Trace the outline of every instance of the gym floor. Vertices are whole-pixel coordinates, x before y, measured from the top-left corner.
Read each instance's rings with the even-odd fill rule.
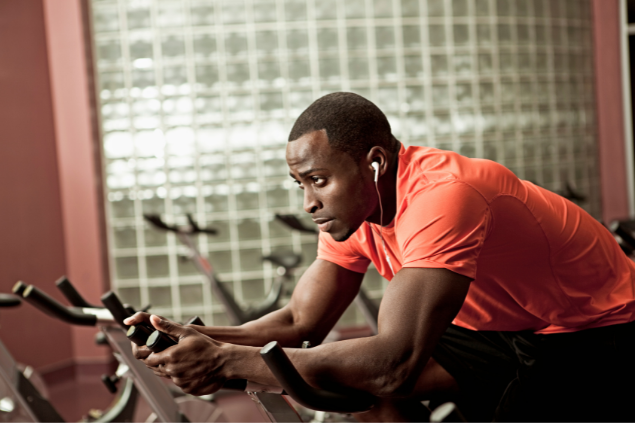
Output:
[[[49,389],[49,399],[64,419],[69,422],[85,420],[90,409],[103,410],[108,408],[115,396],[109,393],[98,377],[78,377],[50,384]],[[256,406],[247,395],[239,393],[218,397],[217,402],[222,408],[225,419],[220,418],[216,421],[260,422],[264,419]],[[141,398],[135,414],[135,421],[144,422],[151,412],[147,404]]]
[[[55,374],[50,374],[40,382],[45,385],[48,392],[48,398],[64,420],[69,422],[86,421],[90,410],[105,410],[116,397],[106,389],[100,378],[100,374],[106,370],[89,366],[75,373],[62,372]],[[224,418],[219,418],[215,421],[263,422],[263,417],[260,410],[246,394],[238,392],[216,396],[216,402],[222,409]],[[370,328],[366,325],[335,328],[325,342],[363,337],[371,335]],[[135,421],[144,422],[152,411],[144,400],[140,399],[135,415]]]

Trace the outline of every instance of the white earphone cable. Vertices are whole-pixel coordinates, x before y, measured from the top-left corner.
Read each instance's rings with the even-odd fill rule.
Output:
[[[386,259],[393,276],[396,275],[386,248],[385,243],[383,236],[383,209],[380,192],[378,188],[378,181],[377,183],[378,175],[378,168],[375,168],[376,175],[375,180],[375,186],[377,194],[378,194],[380,210],[380,228],[379,233],[383,248]]]

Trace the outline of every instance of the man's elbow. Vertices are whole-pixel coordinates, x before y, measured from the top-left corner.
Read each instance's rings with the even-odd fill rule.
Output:
[[[411,396],[415,389],[418,377],[417,373],[421,368],[411,355],[408,359],[400,361],[391,365],[389,370],[385,372],[382,376],[376,379],[373,388],[373,394],[379,397],[398,398],[402,398]]]

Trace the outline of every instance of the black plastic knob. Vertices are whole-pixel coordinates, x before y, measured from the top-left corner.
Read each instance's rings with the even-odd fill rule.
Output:
[[[129,327],[126,335],[132,342],[139,346],[145,346],[147,341],[149,337],[154,331],[154,330],[145,325],[134,325]]]
[[[113,394],[117,392],[117,389],[116,384],[119,380],[120,378],[119,377],[115,375],[109,376],[105,374],[101,376],[101,379],[104,384],[108,390],[109,392],[113,393]]]
[[[153,352],[157,353],[162,351],[169,347],[177,344],[178,343],[164,333],[159,331],[155,331],[147,338],[146,346]]]

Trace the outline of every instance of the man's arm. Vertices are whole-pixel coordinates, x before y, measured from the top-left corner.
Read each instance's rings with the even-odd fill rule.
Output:
[[[202,333],[219,341],[242,345],[263,346],[274,339],[286,347],[300,347],[303,341],[310,341],[312,345],[320,344],[339,319],[346,309],[351,304],[360,288],[364,275],[344,268],[330,262],[318,259],[304,272],[295,288],[289,303],[284,307],[261,318],[237,327],[212,327],[196,328]]]
[[[419,377],[440,337],[460,309],[469,288],[471,279],[444,269],[405,268],[401,270],[390,283],[383,297],[379,317],[379,334],[375,336],[326,344],[309,349],[287,349],[290,359],[311,385],[326,388],[347,387],[366,391],[378,396],[389,397],[407,397],[417,394],[416,387],[422,385]],[[158,327],[180,337],[179,346],[171,348],[162,353],[153,354],[146,359],[146,364],[152,367],[161,366],[174,382],[188,392],[199,395],[212,392],[226,379],[245,379],[264,384],[273,385],[278,384],[259,356],[259,348],[219,343],[209,338],[191,335],[193,331],[162,324]]]
[[[384,294],[379,313],[379,332],[376,336],[327,344],[308,350],[288,350],[291,360],[312,385],[328,388],[339,385],[366,391],[378,396],[407,397],[414,394],[421,373],[440,338],[460,309],[469,288],[471,279],[444,269],[405,268],[400,271],[390,283]]]
[[[218,341],[241,345],[255,346],[260,347],[273,340],[286,347],[299,347],[303,341],[310,341],[312,345],[320,344],[356,296],[363,279],[364,275],[323,260],[316,260],[303,274],[294,290],[290,301],[286,306],[259,319],[239,326],[189,326],[192,328]],[[126,320],[126,324],[133,325],[143,322],[150,323],[150,315],[146,313],[138,313]],[[144,359],[150,355],[149,349],[132,345],[137,359]]]

